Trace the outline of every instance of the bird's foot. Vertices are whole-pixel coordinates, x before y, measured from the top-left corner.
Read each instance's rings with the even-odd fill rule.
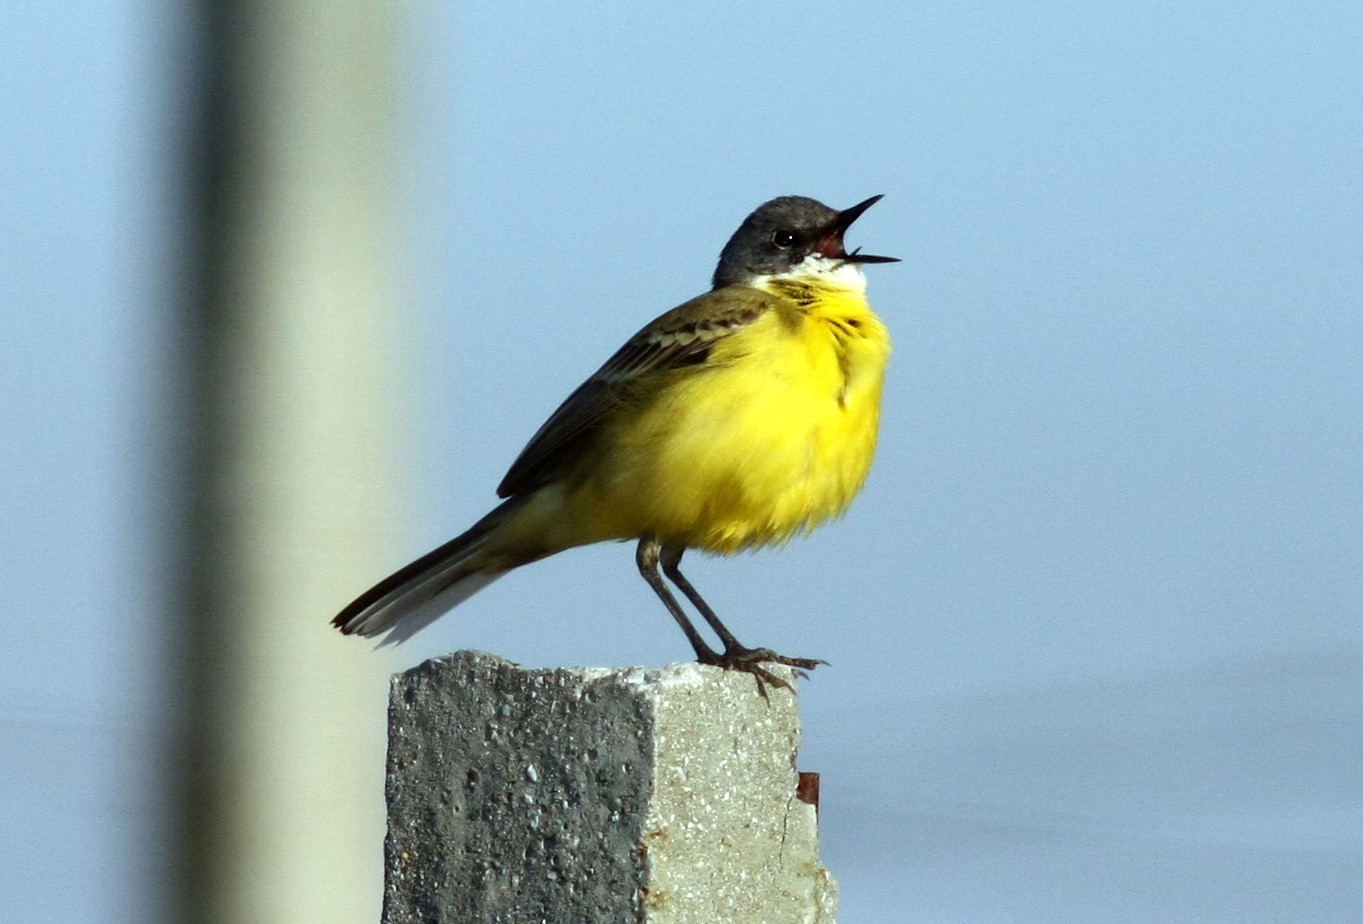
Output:
[[[794,692],[789,682],[763,667],[763,663],[775,663],[791,667],[796,676],[807,679],[807,672],[826,662],[820,659],[797,658],[780,655],[767,648],[748,648],[740,646],[732,646],[721,653],[710,651],[703,652],[698,660],[703,663],[752,674],[756,680],[760,694],[766,699],[765,683]]]

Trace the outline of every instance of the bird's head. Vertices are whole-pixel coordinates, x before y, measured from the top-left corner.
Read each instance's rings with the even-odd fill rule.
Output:
[[[897,262],[898,258],[863,254],[856,250],[849,253],[845,248],[844,235],[852,223],[882,196],[877,195],[840,212],[809,197],[783,196],[764,203],[746,218],[723,249],[713,280],[714,287],[749,283],[757,277],[833,271],[842,267],[871,263]]]

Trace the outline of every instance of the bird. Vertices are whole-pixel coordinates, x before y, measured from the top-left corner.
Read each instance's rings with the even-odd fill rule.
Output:
[[[685,634],[699,662],[755,675],[759,684],[789,685],[762,665],[783,664],[801,674],[825,662],[741,645],[678,567],[687,549],[722,555],[784,543],[844,513],[868,475],[877,442],[883,379],[890,351],[890,334],[866,301],[863,266],[899,260],[845,249],[844,235],[855,220],[882,197],[878,194],[840,212],[810,197],[781,195],[750,213],[722,248],[709,291],[657,317],[631,337],[551,414],[515,459],[496,490],[501,503],[463,533],[376,583],[332,619],[341,632],[397,644],[511,570],[574,547],[606,541],[635,541],[637,569]],[[719,639],[723,650],[710,647],[667,585],[668,580],[689,601]]]

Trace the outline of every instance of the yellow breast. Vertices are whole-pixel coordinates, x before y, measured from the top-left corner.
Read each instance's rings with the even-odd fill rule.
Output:
[[[594,476],[576,497],[603,533],[598,538],[627,538],[653,532],[661,539],[721,553],[785,541],[844,511],[867,477],[876,444],[883,372],[890,348],[887,332],[858,289],[806,279],[775,281],[767,285],[775,306],[743,329],[719,342],[704,364],[670,373],[673,378],[619,428]]]

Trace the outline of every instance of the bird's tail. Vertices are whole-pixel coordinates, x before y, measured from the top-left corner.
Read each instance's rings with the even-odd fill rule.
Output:
[[[542,556],[534,554],[507,555],[496,540],[499,527],[509,523],[524,505],[525,497],[515,497],[504,502],[462,534],[404,567],[375,585],[342,610],[331,622],[344,634],[374,637],[387,633],[382,646],[396,644],[406,640],[445,613],[514,568]]]

